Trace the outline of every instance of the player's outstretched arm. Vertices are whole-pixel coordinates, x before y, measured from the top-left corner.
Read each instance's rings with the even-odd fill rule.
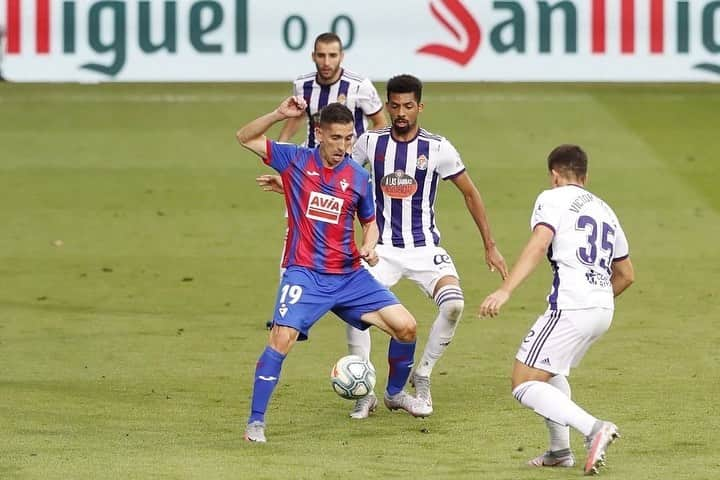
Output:
[[[544,225],[538,224],[534,229],[528,242],[521,253],[518,260],[500,288],[486,297],[480,307],[480,316],[489,316],[493,317],[499,314],[500,309],[509,299],[514,290],[528,277],[546,254],[549,245],[551,244],[554,234],[552,230]]]
[[[486,263],[491,272],[498,271],[503,279],[506,279],[508,275],[508,269],[504,258],[497,247],[492,235],[484,203],[480,194],[467,172],[462,173],[451,180],[461,192],[463,194],[467,208],[471,215],[483,239],[485,250],[485,257]]]
[[[612,266],[611,285],[612,283],[613,292],[615,297],[619,296],[622,293],[634,282],[634,269],[629,257],[623,259],[618,261],[613,261]]]
[[[239,129],[236,134],[237,139],[242,146],[250,150],[263,158],[267,158],[267,138],[265,134],[273,124],[288,118],[294,118],[302,115],[306,106],[305,101],[302,97],[288,97],[273,111],[257,118]]]

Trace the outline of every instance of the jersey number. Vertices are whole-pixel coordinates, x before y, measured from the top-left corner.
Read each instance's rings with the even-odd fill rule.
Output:
[[[293,304],[297,303],[300,299],[302,294],[302,287],[295,285],[286,285],[281,288],[280,304],[285,304],[287,297],[290,297],[289,304]]]
[[[576,230],[582,230],[586,232],[587,245],[577,248],[576,255],[579,261],[586,265],[591,266],[597,265],[611,275],[611,264],[613,256],[615,235],[615,230],[608,224],[602,221],[600,236],[598,240],[598,224],[594,218],[586,215],[583,215],[578,218],[576,225]]]

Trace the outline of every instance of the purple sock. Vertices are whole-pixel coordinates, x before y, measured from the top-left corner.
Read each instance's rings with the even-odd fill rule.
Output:
[[[398,341],[393,338],[390,342],[388,353],[389,372],[386,393],[391,396],[401,392],[406,383],[413,365],[414,355],[416,345],[416,341],[408,342],[402,342]]]
[[[268,346],[267,346],[261,355],[256,366],[251,408],[251,413],[248,422],[259,421],[264,422],[265,413],[272,394],[277,384],[282,366],[285,356]]]

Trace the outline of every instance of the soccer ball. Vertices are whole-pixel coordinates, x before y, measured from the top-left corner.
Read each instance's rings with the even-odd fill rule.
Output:
[[[330,376],[333,389],[340,397],[347,399],[358,399],[363,397],[373,391],[376,381],[376,374],[373,365],[359,356],[355,355],[349,355],[339,359],[333,367]]]

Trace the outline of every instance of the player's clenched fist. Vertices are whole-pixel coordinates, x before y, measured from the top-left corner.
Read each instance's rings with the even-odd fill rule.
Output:
[[[304,114],[307,107],[307,103],[302,96],[291,96],[286,99],[281,103],[277,109],[277,112],[286,117],[291,118],[295,117],[299,117]]]
[[[368,250],[360,247],[359,252],[360,256],[370,267],[374,266],[378,263],[379,259],[377,254],[374,249]]]

